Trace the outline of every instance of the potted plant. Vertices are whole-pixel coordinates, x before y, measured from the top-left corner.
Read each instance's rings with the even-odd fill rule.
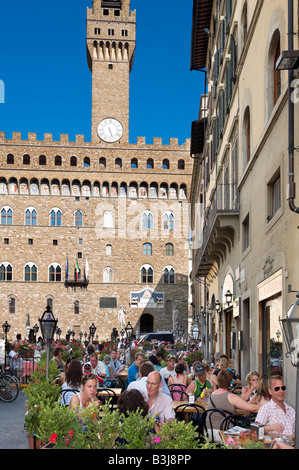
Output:
[[[40,413],[43,407],[48,404],[52,404],[56,402],[60,396],[61,391],[59,385],[53,384],[53,381],[58,374],[59,373],[56,365],[51,361],[49,368],[49,379],[46,378],[46,368],[43,364],[44,358],[39,362],[39,366],[32,374],[29,380],[28,386],[23,390],[26,397],[26,407],[27,411],[25,415],[25,425],[30,443],[33,439],[39,424],[40,417]]]
[[[36,345],[25,340],[23,341],[16,341],[14,344],[15,352],[19,354],[22,358],[33,358]]]

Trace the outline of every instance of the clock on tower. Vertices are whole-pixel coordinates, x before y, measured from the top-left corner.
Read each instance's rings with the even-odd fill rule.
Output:
[[[130,0],[93,0],[93,7],[87,10],[87,55],[89,67],[92,73],[92,142],[108,145],[123,141],[127,143],[129,136],[129,78],[134,59],[136,32],[136,13],[130,11]]]

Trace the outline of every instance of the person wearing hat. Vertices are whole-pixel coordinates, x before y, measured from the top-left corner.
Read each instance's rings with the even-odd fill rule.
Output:
[[[162,368],[160,371],[160,373],[162,377],[167,382],[170,377],[172,377],[176,376],[175,365],[175,356],[171,354],[168,354],[166,358],[166,367]]]
[[[201,362],[197,362],[193,364],[193,369],[195,377],[195,381],[190,382],[192,383],[187,387],[186,393],[194,394],[194,397],[195,401],[201,399],[201,395],[204,390],[206,389],[211,390],[211,393],[214,389],[214,388],[209,380],[207,380],[206,375],[206,370],[204,364],[200,363]]]

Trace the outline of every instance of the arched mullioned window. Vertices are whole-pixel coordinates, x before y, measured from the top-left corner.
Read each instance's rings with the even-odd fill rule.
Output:
[[[153,273],[154,275],[153,269],[151,265],[143,265],[141,268],[140,272],[141,276],[141,283],[153,283]]]
[[[171,211],[167,211],[163,216],[163,229],[166,230],[173,230],[174,228],[174,215]]]
[[[1,210],[1,225],[12,225],[13,219],[13,212],[10,206],[4,206]]]
[[[153,214],[149,211],[144,211],[142,215],[142,229],[152,229],[153,227]]]
[[[60,209],[58,208],[53,208],[50,213],[50,225],[53,226],[61,226],[62,224],[62,213]]]
[[[164,284],[174,284],[174,280],[175,272],[174,268],[172,266],[168,266],[164,268],[163,279],[164,280]]]
[[[81,227],[83,222],[83,215],[81,210],[77,210],[75,213],[75,226],[77,227]]]
[[[2,262],[0,266],[0,281],[10,281],[12,280],[12,276],[13,270],[12,265],[8,262]]]
[[[28,281],[33,282],[37,281],[37,266],[33,263],[30,262],[25,265],[24,272],[24,277],[25,281]]]
[[[52,263],[49,267],[49,281],[52,282],[61,282],[61,276],[62,271],[61,266],[57,263]]]
[[[113,269],[110,267],[106,267],[103,272],[103,282],[107,282],[108,283],[113,282],[114,274]]]
[[[37,211],[34,207],[30,207],[26,209],[25,214],[25,224],[28,225],[37,225]]]

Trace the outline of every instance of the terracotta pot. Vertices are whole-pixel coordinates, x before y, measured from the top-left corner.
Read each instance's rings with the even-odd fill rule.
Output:
[[[29,436],[28,434],[29,444],[30,449],[40,449],[43,443],[43,442],[36,438],[36,436],[34,434],[30,434]]]
[[[29,351],[21,353],[21,357],[24,359],[29,358],[33,358],[34,356],[34,351]]]

